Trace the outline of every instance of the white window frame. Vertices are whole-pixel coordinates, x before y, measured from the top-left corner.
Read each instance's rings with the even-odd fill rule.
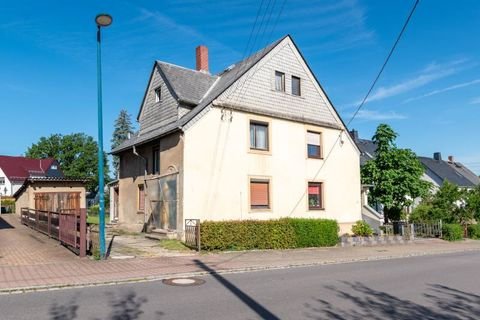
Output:
[[[162,93],[161,86],[157,87],[154,91],[155,95],[155,101],[156,103],[161,102],[161,100],[162,96],[161,98]]]

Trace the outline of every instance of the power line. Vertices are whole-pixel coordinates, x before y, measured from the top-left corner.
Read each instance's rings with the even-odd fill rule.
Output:
[[[379,79],[395,50],[407,27],[418,5],[420,0],[416,0],[414,5],[394,43],[385,60],[380,70],[374,80],[367,93],[354,113],[351,118],[346,124],[346,128],[348,131],[348,125],[354,120],[358,113],[364,105]],[[316,179],[328,160],[338,142],[342,139],[343,130],[341,130],[334,143],[324,159],[322,164],[318,170],[314,175],[313,180],[317,180]],[[291,216],[307,193],[304,190],[301,196],[292,209],[288,215]]]

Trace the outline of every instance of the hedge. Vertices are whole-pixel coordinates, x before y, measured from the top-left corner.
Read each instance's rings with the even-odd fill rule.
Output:
[[[450,241],[462,240],[463,239],[464,231],[463,227],[459,224],[443,224],[442,229],[443,239]]]
[[[313,219],[283,218],[285,219],[261,221],[257,220],[229,221],[206,221],[201,223],[201,245],[203,250],[238,250],[261,249],[281,249],[324,246],[334,246],[338,241],[338,225],[335,220]]]
[[[480,239],[480,224],[471,224],[473,225],[469,225],[467,230],[468,234],[468,237],[472,239]]]

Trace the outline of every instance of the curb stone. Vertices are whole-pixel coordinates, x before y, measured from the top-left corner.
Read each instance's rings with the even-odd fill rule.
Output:
[[[249,272],[273,270],[281,270],[286,269],[338,264],[346,264],[350,263],[389,260],[423,256],[430,256],[454,253],[480,251],[480,248],[467,248],[469,249],[444,250],[432,252],[423,251],[405,254],[381,256],[375,256],[355,258],[345,259],[327,260],[309,263],[296,263],[280,266],[260,266],[233,268],[216,270],[211,272],[207,271],[199,271],[179,273],[172,272],[159,276],[136,277],[117,280],[81,283],[49,285],[0,289],[0,295],[28,293],[34,292],[51,291],[66,289],[82,288],[123,284],[149,282],[157,281],[167,279],[173,277],[186,277],[203,276],[213,274],[231,274]]]

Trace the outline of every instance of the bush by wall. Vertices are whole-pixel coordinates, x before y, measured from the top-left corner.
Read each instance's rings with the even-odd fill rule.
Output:
[[[359,236],[370,236],[373,234],[373,230],[368,223],[364,222],[366,221],[358,220],[352,227],[352,231],[354,235]]]
[[[336,220],[284,218],[286,219],[261,221],[257,220],[229,221],[206,221],[201,223],[201,243],[202,249],[209,250],[237,250],[260,249],[281,249],[307,247],[322,246],[334,246],[338,241],[338,225]]]
[[[472,239],[480,239],[480,224],[471,224],[473,225],[469,225],[467,230],[468,234],[468,237]]]
[[[443,239],[450,241],[455,241],[463,239],[464,231],[463,227],[459,224],[443,224],[442,229]]]

